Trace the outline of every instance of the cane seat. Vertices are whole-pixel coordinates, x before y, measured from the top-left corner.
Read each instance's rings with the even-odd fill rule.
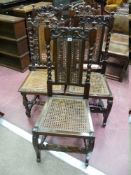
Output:
[[[102,73],[92,72],[91,74],[90,87],[90,91],[89,96],[92,97],[110,97],[111,95],[110,89],[109,88],[107,84],[106,77],[101,74]],[[75,93],[80,95],[83,94],[84,90],[82,87],[73,86],[69,86],[66,91],[67,94],[75,94]]]
[[[90,111],[89,110],[89,106],[85,105],[87,104],[86,100],[81,99],[83,98],[78,99],[80,98],[67,97],[57,96],[56,97],[52,97],[46,104],[43,109],[42,114],[41,112],[41,117],[39,121],[39,131],[45,132],[46,133],[48,129],[48,133],[62,134],[63,132],[63,136],[65,136],[69,134],[69,133],[75,136],[78,136],[78,133],[83,133],[84,137],[88,137],[88,133],[93,132],[92,125],[90,125],[91,117]]]
[[[32,94],[38,94],[36,93],[40,94],[47,95],[47,70],[45,69],[37,69],[33,71],[30,71],[29,75],[27,76],[25,80],[21,86],[19,90],[19,92],[23,93]],[[64,90],[63,86],[59,85],[55,85],[54,87],[53,85],[53,89],[54,93],[60,93],[64,92],[63,88]]]

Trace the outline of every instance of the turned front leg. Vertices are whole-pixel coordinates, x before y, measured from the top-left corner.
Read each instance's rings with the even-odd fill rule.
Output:
[[[29,102],[27,96],[26,98],[26,94],[22,94],[23,100],[23,104],[25,107],[27,117],[29,117],[30,119],[31,115],[30,112],[31,114],[31,109],[29,107]]]
[[[103,122],[102,126],[105,127],[107,122],[108,117],[112,107],[113,103],[113,98],[111,99],[107,99],[107,106],[106,110],[103,114],[103,118],[104,116],[103,121]]]
[[[32,141],[36,154],[37,162],[40,162],[41,160],[41,156],[39,148],[39,143],[38,138],[39,140],[39,135],[37,133],[37,128],[33,128],[32,132],[33,136],[32,137]]]

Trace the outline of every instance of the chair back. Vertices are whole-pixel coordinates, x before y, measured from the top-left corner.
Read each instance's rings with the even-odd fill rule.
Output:
[[[46,66],[47,61],[46,50],[45,39],[44,30],[45,24],[47,21],[53,26],[65,26],[65,15],[70,7],[70,5],[66,6],[55,7],[50,5],[51,6],[40,6],[42,7],[35,9],[34,7],[32,13],[28,16],[26,21],[27,27],[27,31],[29,44],[30,56],[30,63],[31,61],[30,67],[29,65],[30,70],[38,68],[47,68],[47,64]],[[63,17],[64,15],[64,18]]]
[[[108,56],[108,52],[110,40],[112,28],[113,26],[113,19],[114,19],[112,14],[110,15],[96,15],[84,16],[79,16],[79,20],[81,25],[85,28],[90,28],[94,27],[97,31],[96,42],[95,52],[93,58],[93,64],[97,64],[101,67],[106,60],[107,60]],[[103,52],[104,50],[104,54]]]
[[[29,67],[32,71],[33,68],[33,70],[37,68],[47,68],[47,59],[46,52],[45,39],[44,32],[45,22],[48,21],[53,25],[56,25],[60,16],[58,9],[52,6],[48,6],[48,7],[43,6],[37,9],[33,9],[33,10],[32,14],[27,17],[27,22],[26,20],[27,27],[27,31],[29,44],[30,56],[31,63]]]
[[[94,55],[92,60],[92,64],[96,64],[98,65],[98,69],[93,69],[93,71],[98,71],[102,73],[105,73],[105,69],[106,61],[108,57],[109,44],[110,42],[111,33],[113,26],[114,18],[114,14],[112,13],[108,15],[99,15],[99,13],[98,9],[92,8],[92,7],[88,5],[86,6],[81,5],[79,6],[73,6],[71,9],[72,14],[73,14],[70,21],[70,26],[80,26],[84,28],[84,29],[95,28],[97,31],[96,41],[96,45]],[[85,57],[84,61],[87,62],[86,57]]]
[[[47,52],[47,58],[48,78],[47,82],[48,90],[48,95],[52,97],[52,85],[57,85],[61,84],[66,86],[71,85],[80,86],[85,88],[84,93],[84,98],[88,98],[89,94],[90,82],[90,78],[91,64],[94,48],[96,37],[96,30],[94,29],[85,29],[78,27],[51,27],[51,28],[47,25],[45,28],[45,37]],[[83,69],[84,60],[85,54],[88,58],[86,75],[86,79],[84,82],[83,79],[85,77],[85,73]],[[51,41],[53,41],[53,58],[54,62],[52,63],[51,59]],[[54,76],[54,80],[52,80],[52,64],[54,64]]]

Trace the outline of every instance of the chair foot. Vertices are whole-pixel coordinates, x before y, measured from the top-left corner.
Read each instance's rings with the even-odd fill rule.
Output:
[[[4,113],[2,112],[0,112],[0,117],[3,117],[4,115]]]
[[[106,127],[106,123],[103,123],[102,126],[104,129]]]
[[[103,118],[104,117],[102,126],[105,127],[107,122],[108,117],[112,107],[113,101],[113,99],[108,99],[107,102],[107,106],[106,110],[103,114]]]
[[[89,161],[94,147],[95,137],[93,137],[87,141],[88,140],[84,139],[85,149],[86,147],[88,151],[87,151],[85,159],[85,166],[87,167],[89,165]]]
[[[36,154],[36,160],[37,162],[41,162],[41,153],[39,149],[39,143],[38,142],[39,136],[40,135],[36,134],[37,128],[35,128],[37,127],[33,128],[32,135],[33,133],[32,140],[33,146],[35,150]]]
[[[31,111],[26,110],[26,112],[25,112],[28,118],[31,118]]]
[[[85,167],[88,167],[89,163],[89,160],[85,160]]]
[[[88,153],[85,160],[85,167],[88,167],[89,163],[90,155]]]
[[[94,143],[93,143],[94,141],[92,140],[92,143],[91,143],[92,145],[90,145],[92,148],[91,148],[91,152],[88,152],[85,159],[85,166],[88,167],[89,164],[89,162],[92,152],[94,146]],[[92,146],[93,146],[93,147]]]
[[[37,162],[40,163],[41,161],[40,153],[38,154],[37,155]]]

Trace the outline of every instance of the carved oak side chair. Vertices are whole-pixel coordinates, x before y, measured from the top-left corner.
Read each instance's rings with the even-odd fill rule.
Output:
[[[95,29],[85,30],[81,28],[61,27],[53,28],[49,28],[47,23],[47,27],[45,29],[45,36],[50,33],[51,39],[55,42],[54,46],[53,58],[55,66],[54,71],[55,77],[53,81],[52,76],[52,65],[51,61],[50,38],[46,37],[47,58],[48,74],[47,83],[47,87],[49,99],[44,106],[40,115],[40,117],[36,123],[32,131],[33,135],[33,145],[36,152],[37,160],[39,163],[41,160],[40,154],[41,150],[52,150],[66,152],[86,154],[85,164],[88,165],[89,161],[89,155],[93,150],[95,138],[94,133],[88,100],[90,87],[90,81],[91,61],[93,53],[96,35]],[[76,96],[67,96],[65,93],[63,96],[59,95],[54,95],[52,87],[55,85],[70,85],[75,86],[73,85],[84,87],[84,94],[80,97]],[[83,142],[82,146],[76,146],[70,145],[68,140],[68,145],[64,145],[52,143],[53,142],[49,143],[48,136],[50,136],[49,139],[55,137],[61,138],[62,137],[69,139],[70,138],[75,138],[79,139],[79,143]],[[87,66],[86,77],[85,81],[83,81],[84,75],[83,69],[84,53],[88,51],[88,56],[89,58]],[[85,47],[85,42],[88,42],[88,47],[89,48]]]
[[[113,20],[114,18],[112,14],[110,15],[88,15],[88,13],[82,14],[81,16],[81,13],[78,9],[76,15],[78,24],[83,26],[83,28],[88,28],[92,27],[96,28],[97,32],[96,41],[95,54],[93,55],[93,59],[91,67],[92,69],[91,78],[90,95],[89,93],[90,101],[90,107],[92,112],[97,113],[102,113],[103,115],[103,121],[102,126],[105,127],[107,122],[107,120],[111,110],[113,102],[113,97],[107,81],[105,76],[106,62],[108,57],[108,53],[110,40],[111,32],[113,24]],[[83,88],[69,86],[66,91],[66,93],[70,95],[76,93],[81,95],[83,92]],[[86,58],[84,63],[86,63]],[[84,64],[84,68],[85,66],[87,64]]]
[[[40,95],[47,95],[47,85],[46,87],[47,81],[46,83],[47,75],[47,57],[45,51],[44,29],[44,24],[46,20],[50,20],[50,23],[55,23],[55,14],[56,12],[52,6],[48,6],[50,7],[42,7],[39,9],[34,9],[32,16],[28,16],[27,21],[27,28],[29,41],[30,55],[31,63],[29,67],[29,73],[20,87],[19,90],[23,98],[23,104],[25,107],[27,117],[31,117],[31,111],[32,107],[36,104],[40,104]],[[63,93],[63,87],[58,85],[53,87],[56,92]],[[41,42],[42,44],[43,47],[41,47]]]
[[[84,21],[85,27],[87,27],[92,23],[93,25],[97,30],[97,35],[95,53],[93,57],[92,72],[91,80],[92,84],[90,93],[90,97],[94,100],[91,100],[94,101],[90,103],[91,111],[95,113],[102,113],[103,115],[103,121],[102,126],[105,127],[107,122],[107,120],[111,110],[113,102],[113,98],[111,90],[106,79],[105,73],[107,62],[108,56],[109,46],[113,24],[114,19],[113,14],[109,14],[111,15],[104,15],[88,16],[85,17],[80,19]],[[104,49],[104,54],[103,52]],[[95,64],[95,69],[94,67]],[[106,105],[105,103],[106,101]]]
[[[44,26],[45,21],[49,20],[51,25],[64,26],[66,25],[66,19],[69,19],[69,15],[68,13],[70,8],[70,5],[67,6],[53,7],[54,6],[44,7],[44,6],[38,9],[33,9],[33,11],[32,15],[27,18],[27,24],[29,43],[31,63],[29,67],[30,71],[29,74],[24,81],[20,87],[19,90],[23,98],[23,103],[25,107],[27,117],[31,117],[31,110],[34,105],[37,104],[41,103],[40,100],[40,95],[47,95],[47,91],[46,82],[47,74],[46,67],[47,69],[46,60],[45,48],[46,47],[41,47],[41,42],[43,46],[45,46],[44,32],[43,34]],[[63,93],[63,87],[59,86],[55,86],[54,88],[61,93]],[[89,8],[90,10],[90,6],[88,7],[87,5],[86,10],[87,12],[88,10]],[[96,11],[94,12],[95,8],[92,12],[96,13]],[[30,96],[34,98],[29,99]],[[65,14],[68,14],[66,17],[65,18]],[[74,5],[78,3],[73,3],[73,5]]]

